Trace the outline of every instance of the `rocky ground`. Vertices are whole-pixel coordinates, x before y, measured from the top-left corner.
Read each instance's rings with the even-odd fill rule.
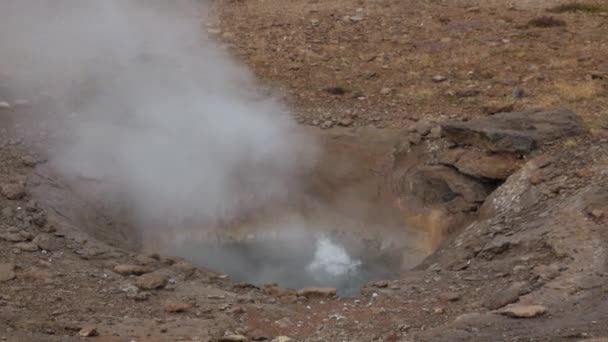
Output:
[[[0,182],[0,339],[8,341],[195,341],[602,341],[608,339],[607,272],[606,257],[608,212],[608,65],[603,57],[608,53],[608,9],[592,7],[557,14],[559,1],[428,1],[362,1],[356,0],[292,2],[268,0],[216,1],[217,22],[207,29],[250,66],[271,91],[281,92],[295,109],[298,120],[334,140],[364,137],[352,148],[375,144],[376,157],[359,157],[375,165],[365,165],[361,178],[373,175],[386,181],[381,190],[405,216],[407,225],[428,233],[435,253],[397,279],[373,281],[354,298],[337,298],[331,289],[289,290],[270,285],[258,287],[232,281],[218,271],[196,268],[187,260],[134,249],[129,232],[99,204],[88,200],[48,168],[41,136],[25,130],[19,121],[44,106],[7,97],[0,105],[2,120]]]

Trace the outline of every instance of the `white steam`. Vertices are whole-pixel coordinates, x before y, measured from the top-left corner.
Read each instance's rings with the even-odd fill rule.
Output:
[[[65,174],[98,179],[112,183],[133,204],[138,216],[148,222],[168,220],[172,217],[211,224],[238,218],[276,201],[284,200],[297,184],[296,177],[312,163],[314,152],[309,141],[301,136],[285,109],[272,98],[260,95],[250,73],[236,63],[216,44],[204,36],[203,14],[197,1],[123,0],[59,0],[55,1],[3,0],[0,11],[0,74],[5,74],[20,87],[46,89],[62,102],[62,111],[70,114],[61,124],[61,132],[68,137],[52,157],[55,166]]]
[[[358,267],[362,264],[360,260],[353,260],[342,246],[336,244],[326,237],[321,237],[316,240],[316,248],[313,261],[307,266],[307,270],[317,276],[331,275],[332,276],[342,276],[356,271]]]

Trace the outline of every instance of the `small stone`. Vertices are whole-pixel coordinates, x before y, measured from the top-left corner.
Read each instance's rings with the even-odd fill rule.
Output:
[[[435,309],[433,310],[435,314],[443,314],[445,313],[445,309],[441,307],[435,307],[437,308],[433,308]]]
[[[363,16],[359,15],[354,15],[356,16],[351,16],[350,15],[349,20],[353,22],[358,22],[363,20]]]
[[[595,218],[597,219],[601,219],[604,215],[604,213],[603,211],[598,209],[595,209],[591,211],[591,215]]]
[[[416,133],[410,133],[408,136],[408,141],[413,144],[415,145],[419,144],[422,140],[422,138],[420,134]]]
[[[142,275],[146,273],[153,271],[149,268],[144,266],[127,264],[119,264],[121,265],[116,265],[114,268],[114,272],[124,276],[133,275]]]
[[[90,326],[86,326],[88,327],[84,327],[79,331],[79,335],[83,337],[90,337],[97,336],[98,334],[96,327]]]
[[[291,342],[294,340],[286,336],[279,336],[275,338],[270,342]]]
[[[332,127],[333,127],[334,123],[332,120],[327,120],[322,123],[321,123],[320,127],[323,129],[328,129]]]
[[[483,306],[491,310],[495,310],[517,301],[519,297],[532,291],[526,282],[516,282],[511,284],[505,288],[501,289],[489,297],[483,302]]]
[[[497,312],[503,315],[516,318],[531,318],[545,314],[547,312],[547,308],[542,305],[537,305],[515,304],[511,304]]]
[[[247,339],[245,336],[241,335],[227,335],[220,338],[219,337],[219,342],[236,342],[247,341]]]
[[[312,19],[311,21],[311,25],[316,27],[317,26],[321,25],[320,24],[319,20],[315,19]]]
[[[22,242],[21,243],[17,243],[14,247],[19,249],[23,251],[31,252],[35,252],[39,250],[39,246],[34,243],[28,242]]]
[[[438,83],[446,81],[448,79],[444,76],[440,75],[437,75],[432,78],[432,80],[433,82]]]
[[[415,128],[416,132],[418,132],[421,136],[425,136],[429,134],[431,130],[432,126],[428,121],[424,121],[424,120],[417,123],[416,122]]]
[[[134,285],[143,290],[156,290],[161,289],[165,287],[168,281],[168,277],[165,275],[158,272],[151,272],[153,273],[148,273],[140,276],[135,280]]]
[[[4,110],[12,108],[11,104],[9,102],[5,101],[0,101],[0,110]]]
[[[308,288],[305,288],[298,291],[296,295],[309,298],[314,297],[331,297],[335,296],[337,292],[335,288],[325,287],[312,287]]]
[[[392,91],[392,89],[387,87],[384,87],[380,90],[380,94],[383,95],[387,95],[391,93]]]
[[[0,263],[0,283],[6,282],[11,280],[15,278],[16,277],[15,270],[15,264],[11,263]]]
[[[21,159],[21,161],[24,166],[31,167],[35,167],[37,163],[36,159],[31,156],[27,155],[28,156],[23,156]]]
[[[450,302],[454,302],[460,300],[461,297],[459,293],[453,292],[443,292],[439,297],[441,301]]]
[[[38,245],[41,249],[49,251],[55,251],[61,249],[62,244],[60,239],[58,239],[55,237],[49,234],[45,233],[40,234],[34,238],[32,242]]]
[[[442,137],[442,133],[441,126],[439,125],[432,127],[428,136],[431,138],[436,139],[438,139]]]
[[[22,184],[6,184],[2,186],[2,192],[7,199],[12,200],[18,200],[24,198],[26,194],[26,190],[24,185]]]
[[[513,97],[517,99],[519,99],[523,98],[526,94],[525,90],[520,88],[518,88],[513,91]]]
[[[44,227],[47,222],[47,218],[45,213],[44,212],[40,212],[35,214],[32,216],[32,223],[39,227]]]
[[[373,283],[373,286],[379,288],[384,288],[388,287],[389,284],[388,281],[384,280],[380,280]]]
[[[274,322],[275,325],[282,329],[288,329],[294,325],[292,321],[287,317],[285,317],[281,319]]]
[[[512,103],[504,103],[492,102],[483,106],[483,110],[486,114],[491,115],[499,113],[510,112],[514,111],[514,104]]]
[[[477,13],[481,11],[480,7],[474,6],[475,7],[471,7],[466,10],[468,12],[473,13]]]
[[[186,311],[191,308],[193,306],[187,303],[177,302],[169,302],[164,305],[164,311],[168,313],[178,313]]]
[[[481,92],[479,90],[475,89],[467,89],[463,90],[458,90],[454,93],[456,97],[461,97],[465,98],[478,96]]]
[[[341,126],[347,127],[352,125],[355,122],[352,119],[348,118],[343,118],[339,120],[338,124]]]
[[[20,234],[18,233],[7,233],[3,234],[0,234],[0,239],[10,242],[14,242],[14,243],[26,241],[27,239]]]

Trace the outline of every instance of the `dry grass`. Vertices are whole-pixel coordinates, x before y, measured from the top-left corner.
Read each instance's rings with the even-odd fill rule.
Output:
[[[554,13],[578,12],[593,13],[597,13],[601,12],[608,11],[608,8],[597,4],[593,4],[577,2],[569,2],[571,3],[562,4],[551,8],[547,11]]]
[[[591,99],[599,95],[601,91],[601,87],[594,82],[590,81],[582,83],[576,84],[572,84],[565,81],[559,81],[553,84],[555,95],[570,102],[574,102]]]
[[[527,26],[530,27],[548,28],[557,27],[563,27],[567,25],[565,21],[551,16],[540,16],[534,18],[529,21],[528,20]]]

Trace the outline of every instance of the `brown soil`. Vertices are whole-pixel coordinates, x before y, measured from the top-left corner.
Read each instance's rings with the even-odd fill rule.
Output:
[[[47,108],[45,103],[2,109],[0,182],[3,188],[0,203],[0,339],[8,341],[77,341],[82,328],[94,326],[98,335],[86,338],[95,341],[218,341],[225,335],[242,335],[249,340],[271,340],[281,335],[300,341],[572,341],[608,337],[607,275],[608,169],[608,63],[608,12],[547,13],[546,9],[562,1],[521,1],[511,4],[501,1],[330,1],[224,0],[216,2],[217,23],[209,28],[239,56],[271,90],[283,93],[302,124],[328,128],[307,127],[325,140],[322,166],[309,178],[309,190],[322,198],[326,207],[310,209],[315,213],[367,207],[356,220],[392,229],[401,221],[389,183],[393,149],[402,131],[417,121],[469,120],[502,109],[508,111],[550,106],[570,108],[581,116],[590,134],[553,142],[528,159],[521,170],[509,177],[481,206],[481,217],[447,236],[434,237],[428,245],[429,231],[406,231],[416,247],[440,247],[414,269],[405,270],[399,279],[373,282],[353,298],[308,298],[292,290],[236,283],[217,271],[193,267],[189,261],[157,252],[131,231],[125,204],[104,202],[103,187],[90,180],[67,180],[55,175],[45,161],[45,140],[39,132],[25,131],[19,121]],[[539,27],[528,25],[530,20],[547,14],[564,21],[567,26]],[[513,312],[523,312],[535,317],[512,318]],[[505,311],[504,306],[513,303],[525,306]],[[428,249],[414,254],[418,258],[428,255]]]

